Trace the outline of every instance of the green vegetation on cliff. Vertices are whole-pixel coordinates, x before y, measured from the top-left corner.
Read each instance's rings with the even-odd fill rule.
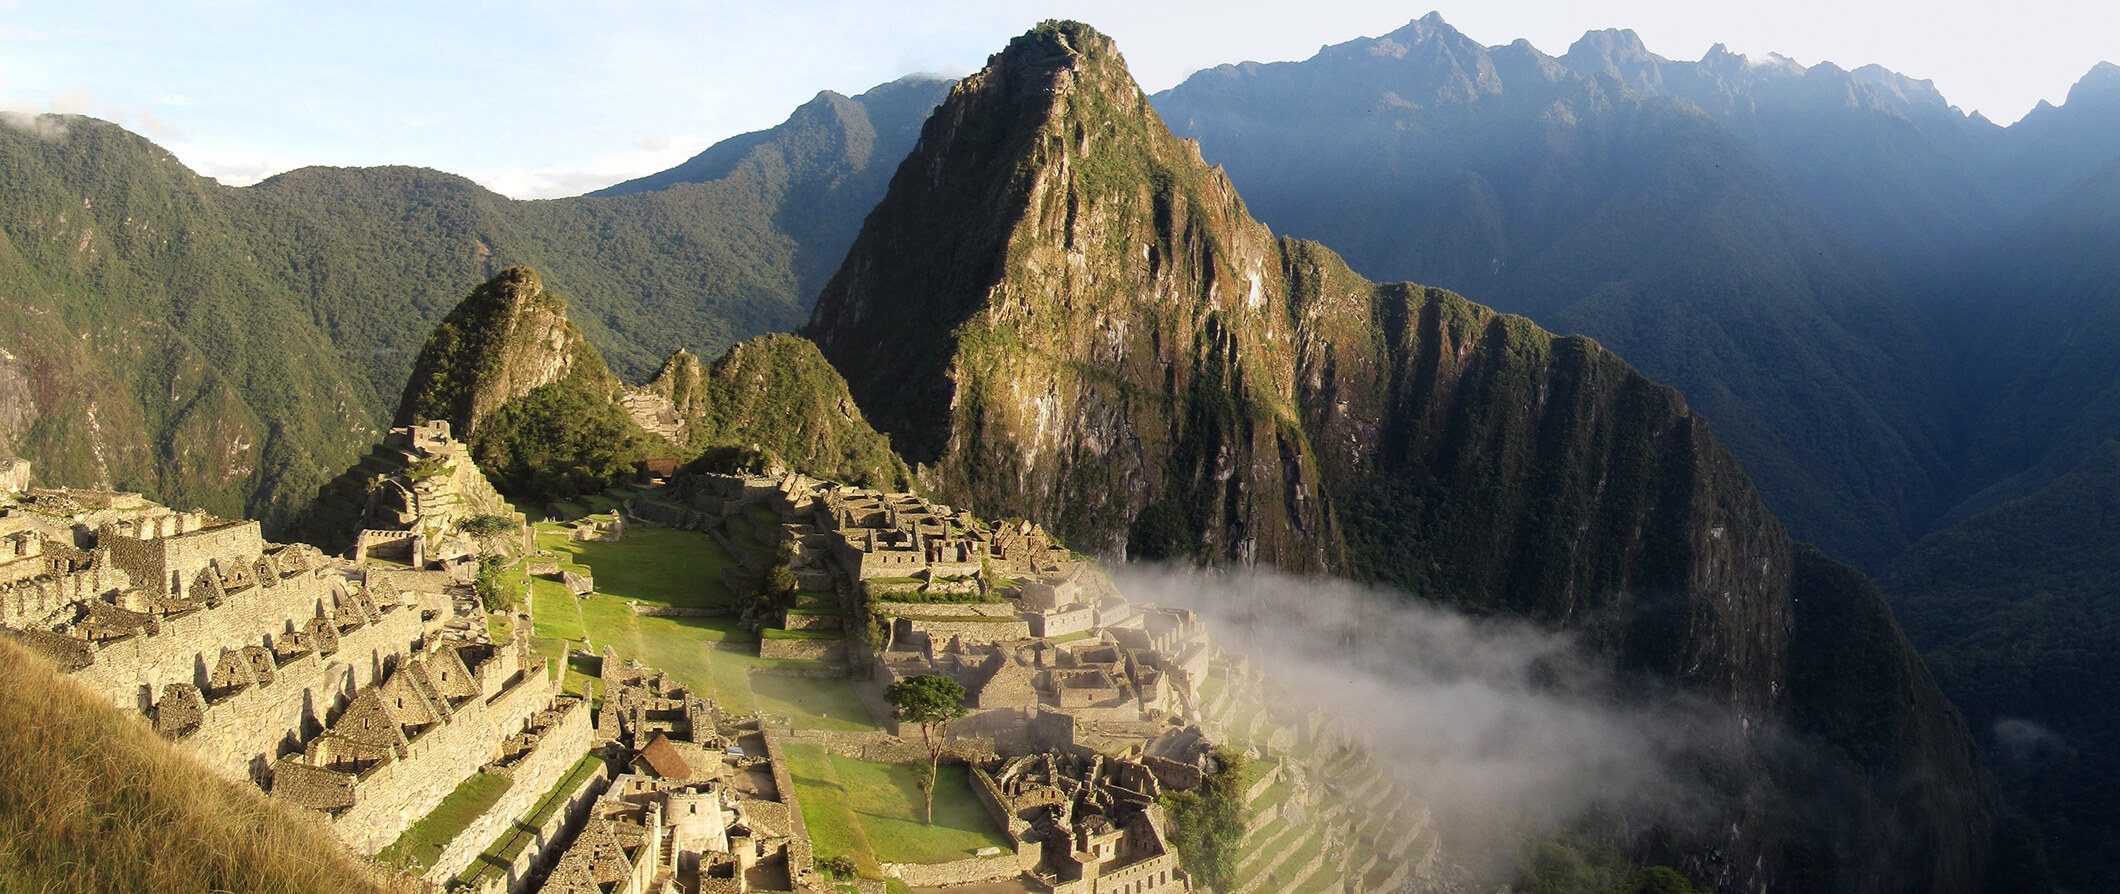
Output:
[[[728,447],[744,453],[755,447],[767,462],[777,460],[808,475],[886,489],[903,489],[910,484],[910,472],[885,437],[869,426],[848,392],[847,383],[809,340],[793,335],[767,335],[739,343],[705,369],[688,353],[675,354],[646,388],[669,399],[686,425],[686,447],[697,454]]]
[[[1049,23],[1021,37],[955,88],[819,300],[807,332],[847,378],[857,402],[919,466],[916,476],[952,505],[1037,520],[1081,548],[1216,563],[1351,572],[1479,612],[1521,616],[1568,630],[1618,672],[1674,682],[1803,743],[1795,750],[1753,739],[1719,794],[1726,815],[1678,835],[1673,851],[1722,862],[1721,883],[1742,888],[1786,875],[1807,880],[1798,890],[1967,891],[2039,874],[2024,831],[2009,824],[1964,728],[1899,633],[1874,586],[1789,539],[1738,466],[1682,398],[1584,337],[1561,338],[1437,288],[1369,283],[1321,245],[1276,237],[1252,218],[1226,178],[1162,126],[1108,38],[1078,23]],[[1845,785],[1820,785],[1812,768],[1824,765]],[[1813,809],[1844,818],[1828,825],[1804,819]],[[1819,673],[1839,661],[1859,666],[1856,674]]]
[[[2120,639],[2120,447],[2120,443],[2106,442],[2073,470],[2033,494],[1981,513],[1915,544],[1882,581],[1910,638],[1921,647],[1940,684],[1979,733],[2006,792],[2044,831],[2057,878],[2086,880],[2120,878],[2120,822],[2113,807],[2120,791]]]
[[[793,335],[764,336],[741,343],[705,369],[688,351],[675,352],[646,386],[627,390],[573,325],[564,300],[544,289],[537,273],[526,268],[510,268],[468,294],[431,334],[405,387],[398,425],[443,418],[471,445],[473,458],[498,489],[514,498],[541,504],[598,493],[631,477],[642,460],[653,457],[696,459],[715,466],[733,454],[749,466],[779,465],[828,479],[892,488],[909,486],[910,474],[884,437],[867,424],[848,393],[846,383],[810,342]],[[674,419],[657,419],[664,407]],[[658,425],[659,437],[642,426]],[[632,406],[648,407],[636,417]]]
[[[580,300],[578,323],[623,375],[642,378],[675,349],[715,353],[741,339],[797,324],[947,83],[910,77],[852,99],[823,93],[778,128],[727,140],[667,177],[607,196],[518,203],[452,175],[412,167],[300,169],[239,190],[196,175],[146,139],[93,119],[49,115],[0,127],[0,313],[0,450],[30,458],[44,483],[138,489],[165,503],[260,519],[277,532],[388,423],[422,341],[464,292],[512,265],[533,264]]]
[[[608,394],[576,376],[540,386],[500,407],[471,441],[473,459],[503,494],[541,504],[598,493],[633,478],[641,459],[674,451],[674,445],[659,443],[640,428]]]
[[[0,890],[28,892],[310,892],[413,892],[416,880],[388,876],[356,857],[318,822],[266,797],[253,786],[224,780],[153,733],[145,724],[59,674],[49,662],[9,638],[0,635]]]

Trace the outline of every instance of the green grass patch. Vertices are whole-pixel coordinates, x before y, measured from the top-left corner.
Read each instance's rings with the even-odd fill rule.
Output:
[[[508,776],[478,772],[465,780],[428,814],[404,832],[377,857],[389,865],[427,867],[433,865],[450,842],[495,804],[513,784]]]
[[[789,614],[807,616],[829,616],[836,617],[841,614],[836,607],[826,608],[806,608],[798,605],[784,610]]]
[[[872,877],[880,875],[881,867],[850,804],[844,787],[822,746],[788,745],[782,749],[795,789],[803,819],[812,840],[813,852],[818,860],[845,855],[854,860],[862,874]]]
[[[940,766],[934,800],[935,814],[933,825],[923,822],[923,796],[917,783],[925,768],[910,764],[877,763],[838,755],[828,756],[839,779],[848,806],[858,818],[864,835],[881,861],[933,864],[970,857],[981,847],[1009,847],[1009,843],[973,795],[967,768],[958,764]]]
[[[922,822],[923,800],[917,781],[925,768],[909,764],[885,764],[828,754],[819,746],[796,746],[783,749],[817,856],[823,857],[850,855],[865,874],[880,871],[879,861],[922,863],[944,862],[969,857],[982,847],[1008,847],[1007,841],[972,795],[967,769],[961,766],[942,766],[935,796],[935,823]]]
[[[645,603],[689,607],[732,606],[736,599],[722,579],[722,570],[735,561],[718,543],[698,532],[665,528],[633,527],[618,541],[570,541],[557,526],[541,525],[539,546],[554,551],[564,560],[588,567],[594,574],[598,592]]]
[[[855,732],[873,731],[879,728],[873,721],[869,711],[848,681],[842,677],[828,678],[809,678],[750,673],[747,680],[757,710],[790,716],[800,727]],[[752,659],[762,664],[775,663],[770,660]]]
[[[1097,635],[1097,630],[1085,630],[1048,638],[1051,643],[1062,644],[1089,639]]]

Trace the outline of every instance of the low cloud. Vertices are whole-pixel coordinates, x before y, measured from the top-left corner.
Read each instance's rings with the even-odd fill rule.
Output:
[[[47,103],[52,112],[60,114],[86,114],[100,105],[93,93],[83,87],[53,95]]]
[[[1997,720],[1992,729],[1998,752],[2004,760],[2012,764],[2030,763],[2052,755],[2066,754],[2074,750],[2064,738],[2049,728],[2027,719],[2006,717]]]
[[[163,142],[182,142],[186,137],[182,131],[146,109],[139,111],[138,119],[141,131],[150,137]]]
[[[49,140],[62,140],[67,136],[68,130],[64,119],[57,116],[41,114],[31,111],[11,109],[0,109],[0,124],[18,130]]]
[[[1517,621],[1478,619],[1397,594],[1341,581],[1293,577],[1277,573],[1207,574],[1128,566],[1114,576],[1133,601],[1193,609],[1203,615],[1218,646],[1246,658],[1297,705],[1324,708],[1364,730],[1378,762],[1426,802],[1455,859],[1481,874],[1507,870],[1519,839],[1560,830],[1599,810],[1637,822],[1694,825],[1706,814],[1708,800],[1682,768],[1718,745],[1710,739],[1734,735],[1734,720],[1694,698],[1621,683],[1566,636]]]

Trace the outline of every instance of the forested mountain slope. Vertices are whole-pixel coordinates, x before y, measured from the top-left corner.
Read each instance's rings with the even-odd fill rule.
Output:
[[[1148,557],[1352,572],[1476,610],[1522,615],[1570,629],[1619,670],[1682,683],[1744,718],[1745,751],[1713,831],[1675,846],[1718,885],[1800,891],[1975,891],[2039,885],[2029,835],[2008,825],[1966,731],[1863,576],[1791,541],[1687,402],[1586,338],[1560,338],[1437,289],[1366,282],[1319,244],[1279,238],[1253,220],[1227,179],[1166,130],[1108,39],[1080,24],[1047,22],[955,87],[823,294],[806,331],[846,376],[855,399],[942,498],[987,514],[1026,514],[1083,547]],[[1806,757],[1789,761],[1768,729],[1794,733]]]
[[[517,203],[452,175],[416,168],[303,168],[239,190],[198,176],[143,138],[91,118],[44,116],[0,128],[0,178],[10,197],[0,216],[0,448],[30,458],[47,483],[118,486],[229,515],[254,515],[280,528],[387,423],[424,337],[465,292],[506,267],[530,263],[578,301],[574,320],[622,376],[644,378],[677,348],[714,355],[740,339],[796,325],[888,175],[899,158],[947,83],[908,78],[851,99],[823,93],[778,128],[728,141],[661,181],[623,185],[611,196]]]
[[[1630,43],[1609,40],[1601,57],[1580,45],[1568,60],[1550,58],[1524,42],[1485,48],[1431,15],[1386,36],[1328,47],[1304,63],[1226,65],[1200,73],[1155,100],[1178,134],[1199,139],[1208,160],[1224,165],[1262,219],[1291,235],[1322,240],[1367,276],[1435,283],[1560,331],[1588,333],[1655,378],[1675,385],[1712,420],[1781,515],[1835,554],[1875,567],[1918,535],[1948,495],[1945,421],[1931,410],[1946,397],[1935,377],[1937,337],[1884,265],[1776,168],[1769,153],[1690,101],[1635,89],[1629,82],[1678,86]],[[1745,103],[1754,129],[1775,132],[1770,103]]]

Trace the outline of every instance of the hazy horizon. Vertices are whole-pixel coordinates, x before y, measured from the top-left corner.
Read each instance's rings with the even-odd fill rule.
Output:
[[[301,166],[413,164],[461,174],[517,199],[572,195],[674,166],[721,139],[773,126],[822,89],[852,95],[910,73],[962,75],[1040,19],[1075,17],[1114,36],[1145,89],[1160,92],[1200,69],[1227,63],[1302,60],[1328,45],[1394,32],[1430,9],[1341,0],[1304,4],[1300,19],[1264,3],[1126,5],[1112,2],[874,5],[824,1],[774,9],[707,3],[618,3],[587,15],[561,3],[463,4],[444,10],[399,3],[348,9],[248,0],[140,6],[118,0],[61,3],[0,0],[0,111],[81,113],[112,121],[154,139],[200,173],[240,186]],[[1969,3],[1939,5],[1911,18],[1882,4],[1797,2],[1710,9],[1660,0],[1628,0],[1587,7],[1550,0],[1436,7],[1455,28],[1486,45],[1525,40],[1556,57],[1588,29],[1632,28],[1653,53],[1675,60],[1696,60],[1715,42],[1758,60],[1772,52],[1810,66],[1826,61],[1850,69],[1873,63],[1934,84],[1953,104],[2007,125],[2044,101],[2060,104],[2071,86],[2100,61],[2119,57],[2096,37],[2120,32],[2120,9],[2054,1],[2015,6],[2006,17]]]

